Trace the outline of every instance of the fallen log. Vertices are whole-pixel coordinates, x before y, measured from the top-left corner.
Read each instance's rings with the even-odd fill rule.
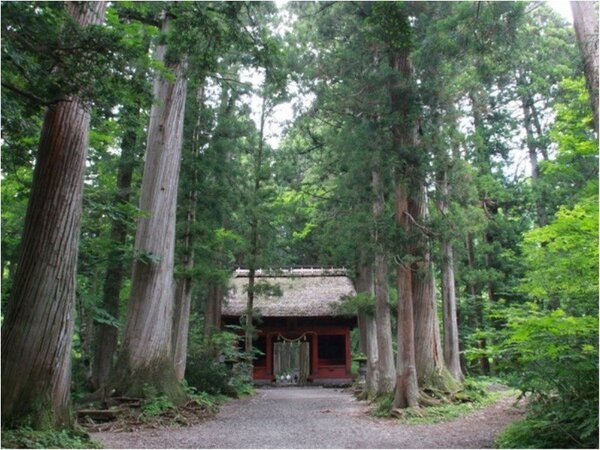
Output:
[[[77,419],[89,418],[95,421],[111,421],[116,419],[118,411],[112,410],[103,410],[87,409],[77,410]]]

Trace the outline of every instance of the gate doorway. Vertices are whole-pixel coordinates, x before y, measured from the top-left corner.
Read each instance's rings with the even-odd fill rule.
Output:
[[[275,376],[277,384],[286,385],[297,385],[306,384],[310,371],[310,344],[308,341],[294,340],[282,340],[284,341],[275,342],[273,348],[273,372]]]

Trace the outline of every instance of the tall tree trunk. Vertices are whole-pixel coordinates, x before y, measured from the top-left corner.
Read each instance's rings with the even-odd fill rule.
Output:
[[[417,407],[419,395],[415,356],[413,299],[412,290],[412,272],[410,261],[399,261],[396,272],[396,278],[398,297],[397,328],[398,344],[397,369],[397,378],[393,406],[396,408]],[[395,192],[395,219],[398,227],[403,231],[406,242],[405,251],[406,256],[410,256],[408,242],[411,232],[411,224],[408,217],[408,188],[405,181],[397,180]]]
[[[379,376],[380,376],[378,356],[377,327],[376,320],[374,316],[370,314],[365,314],[365,321],[366,348],[367,362],[366,385],[367,396],[371,397],[376,395],[380,385]]]
[[[118,392],[134,396],[144,396],[144,385],[149,385],[175,402],[183,401],[184,395],[175,375],[172,353],[172,324],[174,304],[174,281],[173,277],[177,194],[182,143],[184,110],[187,84],[185,75],[186,63],[180,60],[166,64],[174,79],[157,74],[154,81],[153,92],[154,103],[151,110],[144,170],[141,192],[140,209],[148,214],[138,220],[135,242],[135,257],[132,276],[132,285],[122,348],[113,383]],[[156,49],[155,56],[160,62],[165,62],[166,44],[161,44]],[[163,30],[166,34],[168,18],[163,20]]]
[[[373,295],[373,282],[372,263],[368,262],[363,254],[358,264],[357,270],[357,274],[355,282],[355,289],[358,294],[362,293],[370,295]],[[357,323],[359,331],[359,351],[366,355],[367,348],[365,322],[365,311],[359,311],[357,317]]]
[[[385,205],[383,189],[383,181],[381,177],[381,165],[379,157],[372,168],[372,183],[374,199],[373,208],[373,216],[375,227],[373,239],[374,247],[374,259],[373,263],[375,304],[375,319],[377,330],[378,362],[378,386],[377,395],[393,392],[395,381],[395,370],[393,352],[388,287],[388,270],[386,254],[382,236],[380,236],[380,226],[384,218],[384,211]]]
[[[473,324],[476,330],[482,330],[484,325],[484,314],[483,301],[479,293],[479,288],[474,281],[469,281],[467,288],[468,294],[473,303],[474,311],[474,316]],[[466,241],[467,265],[472,272],[476,271],[477,265],[475,259],[474,239],[472,234],[468,232]],[[482,355],[479,361],[482,373],[486,374],[490,374],[490,364],[488,358]],[[485,352],[487,345],[486,339],[482,338],[479,341],[479,346],[482,351]]]
[[[208,293],[207,300],[204,305],[204,315],[203,330],[204,338],[208,340],[213,332],[221,328],[221,312],[223,300],[227,286],[219,277],[213,276],[208,282]],[[226,139],[231,136],[230,131],[226,124],[230,118],[238,96],[234,94],[224,87],[222,88],[218,116],[219,120],[213,136],[213,141],[218,142],[219,139]],[[226,167],[229,161],[229,149],[227,145],[219,150],[219,160],[223,167]],[[216,267],[224,268],[227,264],[221,256],[225,250],[221,247],[219,250],[219,255],[215,262]],[[227,217],[219,212],[218,219],[222,228],[227,229],[228,225]]]
[[[22,240],[22,248],[14,285],[2,328],[2,411],[3,425],[27,424],[36,428],[70,425],[70,410],[71,352],[75,295],[75,279],[81,218],[83,185],[87,152],[90,115],[77,97],[51,105],[46,112],[40,138],[39,147]],[[73,2],[65,4],[66,10],[81,27],[102,23],[107,6],[105,2]]]
[[[584,73],[593,113],[594,125],[597,136],[599,128],[598,106],[599,100],[599,69],[598,50],[599,52],[598,36],[599,32],[598,25],[598,13],[596,9],[597,2],[593,1],[571,1],[571,9],[572,9],[577,40],[583,58],[584,66]]]
[[[204,335],[205,339],[209,339],[211,335],[215,330],[219,330],[221,325],[221,309],[223,297],[224,297],[222,283],[220,280],[210,280],[208,287],[208,296],[204,311]]]
[[[404,242],[400,251],[401,257],[396,270],[396,282],[398,293],[397,331],[398,347],[398,358],[396,372],[397,379],[394,395],[394,408],[417,407],[419,397],[416,364],[414,300],[412,291],[413,277],[411,262],[413,250],[413,240],[412,224],[409,219],[408,203],[411,195],[410,186],[416,173],[420,170],[415,154],[417,150],[417,122],[415,96],[414,72],[408,48],[393,53],[390,57],[390,66],[396,72],[398,78],[395,83],[389,86],[389,93],[392,112],[399,115],[397,123],[392,126],[393,145],[399,161],[399,166],[395,170],[394,176],[395,188],[395,220],[397,228],[403,231]]]
[[[379,384],[377,330],[375,318],[372,313],[363,311],[358,313],[360,326],[361,340],[361,351],[367,356],[366,387],[367,396],[370,397],[376,395]],[[363,258],[360,264],[356,285],[357,293],[364,293],[374,297],[374,286],[373,267],[372,262],[368,262]]]
[[[464,378],[461,368],[460,360],[456,294],[455,283],[454,260],[454,250],[449,238],[445,235],[443,235],[440,242],[441,252],[441,282],[443,313],[444,335],[444,358],[445,364],[450,373],[458,380],[462,381]],[[449,196],[448,175],[447,170],[443,169],[439,177],[438,184],[440,193],[439,208],[443,216],[447,215],[449,210],[448,201]]]
[[[173,353],[176,376],[179,381],[184,379],[187,360],[187,348],[192,297],[192,287],[193,283],[192,272],[194,268],[194,235],[193,231],[196,221],[198,170],[198,164],[203,128],[201,112],[204,108],[205,98],[204,82],[201,82],[196,91],[195,105],[198,112],[191,140],[191,149],[189,153],[191,169],[191,185],[188,191],[185,206],[185,229],[183,239],[183,276],[176,282],[174,319],[172,332],[173,346]]]
[[[521,100],[524,117],[524,125],[526,132],[526,138],[528,150],[531,169],[531,174],[532,184],[535,196],[535,201],[537,220],[539,227],[547,225],[548,221],[541,190],[540,183],[540,174],[538,160],[538,147],[533,129],[534,125],[534,119],[533,98],[523,96]],[[542,136],[538,133],[538,139]],[[540,126],[538,123],[536,128]]]
[[[415,261],[412,266],[413,273],[412,282],[412,288],[415,323],[415,357],[417,374],[420,386],[434,386],[445,389],[452,388],[444,362],[439,329],[433,270],[430,251],[429,237],[423,235],[415,249]],[[419,224],[424,223],[428,217],[427,197],[425,186],[421,185],[418,193],[408,202],[409,215]]]
[[[248,360],[252,361],[253,339],[254,328],[253,323],[253,315],[255,292],[255,276],[259,252],[259,225],[258,210],[251,211],[250,248],[249,271],[249,277],[246,313],[245,336],[245,350]],[[267,103],[266,92],[263,92],[258,146],[254,170],[254,187],[253,194],[255,202],[255,207],[258,207],[258,195],[261,188],[264,144],[264,130],[267,111]]]
[[[486,147],[486,143],[482,135],[484,128],[484,118],[488,114],[489,108],[489,103],[484,93],[480,92],[470,91],[469,95],[471,102],[475,133],[481,137],[475,145],[475,157],[480,170],[485,173],[491,173],[491,166],[490,153]],[[483,297],[480,293],[482,289],[479,284],[471,281],[467,287],[474,306],[474,323],[475,327],[483,331],[485,323]],[[479,268],[475,258],[475,242],[472,234],[468,232],[466,246],[467,250],[468,266],[473,273]],[[484,374],[489,374],[490,370],[490,365],[489,360],[485,355],[480,358],[480,365],[481,369]],[[481,338],[479,341],[480,348],[484,354],[487,347],[487,342],[485,338]],[[486,209],[486,204],[491,200],[485,197],[482,201],[484,212]]]
[[[179,381],[184,379],[187,357],[187,347],[189,327],[189,319],[191,307],[192,293],[192,285],[193,281],[191,273],[194,267],[194,257],[193,236],[192,229],[196,219],[196,205],[197,193],[194,187],[188,194],[187,205],[187,213],[183,249],[184,254],[183,269],[185,273],[176,283],[175,300],[175,308],[172,334],[173,344],[173,354],[176,376]],[[194,171],[193,181],[196,186],[196,171]]]
[[[120,217],[112,221],[110,235],[112,246],[108,256],[108,264],[104,281],[102,303],[102,307],[111,317],[116,322],[119,317],[120,293],[125,275],[124,258],[124,247],[128,233],[128,226],[125,220]],[[114,202],[119,205],[125,205],[130,202],[133,173],[136,165],[140,111],[140,105],[124,107],[123,119],[135,116],[136,120],[131,121],[123,135],[121,146],[121,156],[119,162],[117,180],[117,191]],[[102,323],[96,323],[96,340],[92,379],[95,389],[103,389],[108,381],[111,373],[118,343],[118,329],[114,324]]]

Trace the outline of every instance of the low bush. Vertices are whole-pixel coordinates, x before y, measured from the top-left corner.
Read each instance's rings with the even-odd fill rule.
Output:
[[[87,448],[102,448],[101,444],[91,439],[88,433],[80,429],[46,430],[44,431],[34,430],[28,427],[24,427],[16,429],[3,429],[1,435],[1,448],[28,448],[33,449],[56,448],[74,449]]]
[[[251,370],[245,362],[245,356],[239,349],[239,335],[229,331],[218,331],[213,333],[208,340],[202,339],[199,343],[192,347],[187,361],[186,376],[187,385],[193,388],[198,392],[204,392],[213,396],[225,395],[233,398],[253,393],[252,384]]]
[[[598,392],[598,320],[596,316],[573,317],[560,310],[545,313],[532,310],[527,314],[514,315],[509,321],[510,337],[502,347],[502,362],[513,375],[514,384],[530,398],[525,419],[508,427],[498,439],[498,445],[505,448],[598,448]]]

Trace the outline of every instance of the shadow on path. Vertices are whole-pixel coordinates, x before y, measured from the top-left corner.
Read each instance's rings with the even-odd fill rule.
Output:
[[[513,399],[506,399],[461,418],[449,422],[429,425],[405,425],[393,420],[376,419],[367,415],[368,403],[356,401],[349,392],[315,387],[260,388],[255,396],[225,404],[215,418],[206,422],[186,428],[166,428],[133,432],[108,432],[94,433],[93,438],[99,440],[108,448],[491,448],[496,435],[507,425],[520,417],[521,411],[511,407]]]

